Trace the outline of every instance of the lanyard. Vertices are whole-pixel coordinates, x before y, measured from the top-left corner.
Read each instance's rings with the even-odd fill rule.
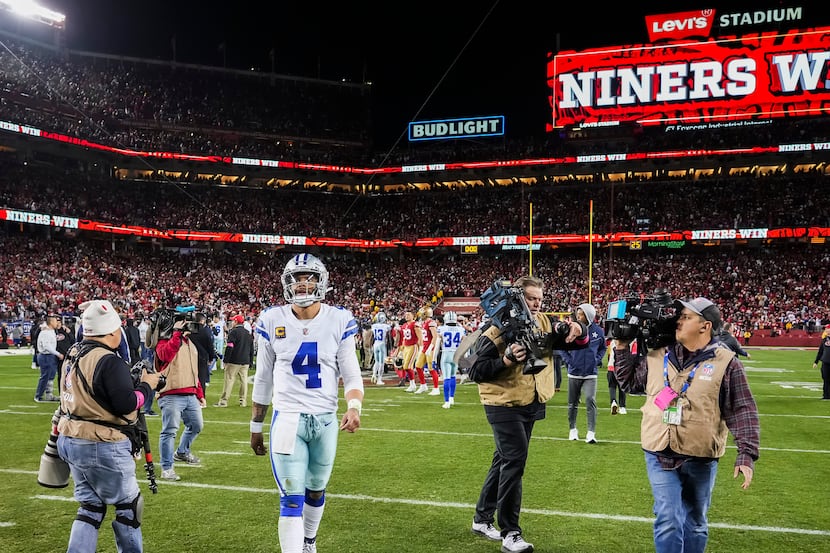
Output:
[[[678,395],[681,396],[685,394],[689,387],[695,375],[696,371],[700,364],[700,362],[697,362],[690,372],[680,391]],[[664,365],[663,369],[664,377],[664,383],[666,387],[670,387],[668,376],[668,361],[669,355],[668,350],[664,356]]]

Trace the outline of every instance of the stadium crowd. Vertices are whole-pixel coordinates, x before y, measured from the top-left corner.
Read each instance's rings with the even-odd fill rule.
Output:
[[[406,144],[389,151],[384,144],[375,150],[371,137],[372,112],[370,87],[259,72],[234,70],[82,52],[68,52],[2,32],[0,39],[7,48],[0,48],[0,119],[120,148],[208,155],[233,156],[338,164],[369,167],[457,161],[656,151],[671,149],[712,149],[828,141],[830,126],[825,118],[765,122],[761,125],[716,125],[689,132],[670,132],[666,129],[605,129],[599,132],[544,133],[542,125],[537,136],[511,136],[483,141],[431,141]]]
[[[256,315],[263,307],[283,303],[278,278],[288,254],[281,251],[265,253],[223,250],[187,253],[154,250],[137,244],[114,247],[112,243],[66,239],[41,240],[31,236],[4,234],[0,262],[7,270],[0,285],[0,320],[31,320],[52,312],[76,316],[78,303],[91,297],[108,297],[122,311],[132,316],[183,301],[192,302],[207,312]],[[665,288],[676,297],[680,293],[710,297],[717,300],[726,320],[743,329],[766,329],[784,331],[787,327],[813,330],[830,321],[830,295],[825,278],[826,267],[830,266],[830,252],[813,250],[798,246],[722,252],[660,254],[633,252],[596,256],[592,272],[591,301],[602,315],[608,303],[632,293],[650,296],[656,288]],[[414,255],[373,255],[334,252],[323,256],[332,275],[330,300],[367,320],[375,304],[397,319],[407,310],[415,310],[435,297],[478,296],[500,277],[515,278],[520,254],[490,256]],[[533,272],[547,283],[544,304],[553,311],[570,311],[588,299],[589,266],[584,250],[535,256]]]
[[[491,187],[366,196],[352,194],[266,188],[221,187],[207,184],[176,184],[151,180],[119,181],[101,173],[72,167],[39,167],[32,164],[0,162],[0,207],[160,229],[184,229],[369,239],[413,239],[417,237],[528,234],[528,202],[534,203],[534,234],[586,234],[592,221],[594,232],[633,231],[671,231],[693,229],[766,228],[830,226],[830,214],[821,207],[821,196],[814,193],[824,178],[822,171],[702,178],[696,181],[668,179],[653,182],[589,183],[554,185]],[[309,205],[315,205],[315,217],[297,217]],[[593,222],[588,207],[593,199]],[[406,211],[401,211],[402,200],[406,202]],[[506,209],[511,205],[523,206],[516,209]]]
[[[538,235],[597,232],[734,228],[830,226],[830,219],[816,191],[825,177],[822,171],[749,170],[727,176],[668,177],[646,181],[631,172],[614,182],[578,175],[568,182],[368,195],[146,180],[119,180],[92,162],[53,160],[51,167],[16,159],[0,159],[0,207],[162,229],[184,229],[372,239],[519,234],[529,233],[527,204],[534,203],[533,232]],[[64,52],[2,35],[0,54],[0,120],[22,123],[114,146],[181,153],[294,159],[365,166],[472,159],[495,159],[689,148],[713,148],[828,140],[830,129],[826,117],[686,133],[667,133],[659,129],[589,135],[552,134],[541,137],[513,137],[476,144],[458,141],[409,146],[385,154],[371,150],[369,92],[363,87],[306,79],[78,52]],[[75,316],[78,302],[91,297],[111,298],[123,312],[134,314],[186,299],[211,312],[256,314],[263,306],[282,302],[276,279],[285,261],[282,252],[249,252],[234,244],[185,255],[140,244],[91,240],[43,227],[31,233],[6,222],[0,259],[8,269],[0,285],[0,320],[29,320],[54,310]],[[811,327],[830,318],[828,292],[822,276],[830,254],[800,245],[706,252],[706,263],[694,262],[698,253],[601,255],[589,272],[584,248],[537,255],[533,270],[547,282],[545,304],[552,310],[570,310],[587,299],[586,284],[592,273],[592,300],[602,314],[605,304],[631,292],[649,294],[658,286],[718,299],[727,319],[742,328]],[[499,276],[514,277],[516,256],[459,257],[448,251],[369,254],[335,251],[322,253],[333,275],[333,301],[364,315],[373,300],[395,317],[420,305],[436,294],[478,296]]]

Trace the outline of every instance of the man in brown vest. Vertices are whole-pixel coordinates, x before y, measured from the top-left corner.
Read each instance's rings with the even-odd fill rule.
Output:
[[[641,441],[654,500],[654,541],[656,553],[704,553],[708,539],[707,514],[715,481],[719,459],[724,455],[729,431],[733,434],[738,451],[733,476],[743,475],[742,489],[748,488],[753,478],[754,462],[759,457],[760,435],[758,411],[748,384],[744,368],[733,351],[723,346],[716,337],[722,325],[720,310],[711,300],[700,297],[687,301],[677,301],[676,344],[633,355],[629,348],[630,340],[617,340],[614,352],[616,377],[626,393],[646,394],[641,427]]]

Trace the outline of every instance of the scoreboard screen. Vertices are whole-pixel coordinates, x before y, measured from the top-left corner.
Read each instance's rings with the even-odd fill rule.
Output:
[[[552,115],[548,130],[569,126],[600,126],[630,123],[645,125],[675,125],[805,116],[830,115],[830,26],[814,29],[759,33],[747,36],[675,42],[658,45],[626,46],[549,54],[547,71]]]

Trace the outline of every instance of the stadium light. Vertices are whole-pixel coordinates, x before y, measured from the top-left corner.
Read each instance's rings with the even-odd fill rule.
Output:
[[[34,0],[0,0],[0,7],[22,17],[46,24],[59,29],[64,29],[66,17],[65,15],[47,8]]]

